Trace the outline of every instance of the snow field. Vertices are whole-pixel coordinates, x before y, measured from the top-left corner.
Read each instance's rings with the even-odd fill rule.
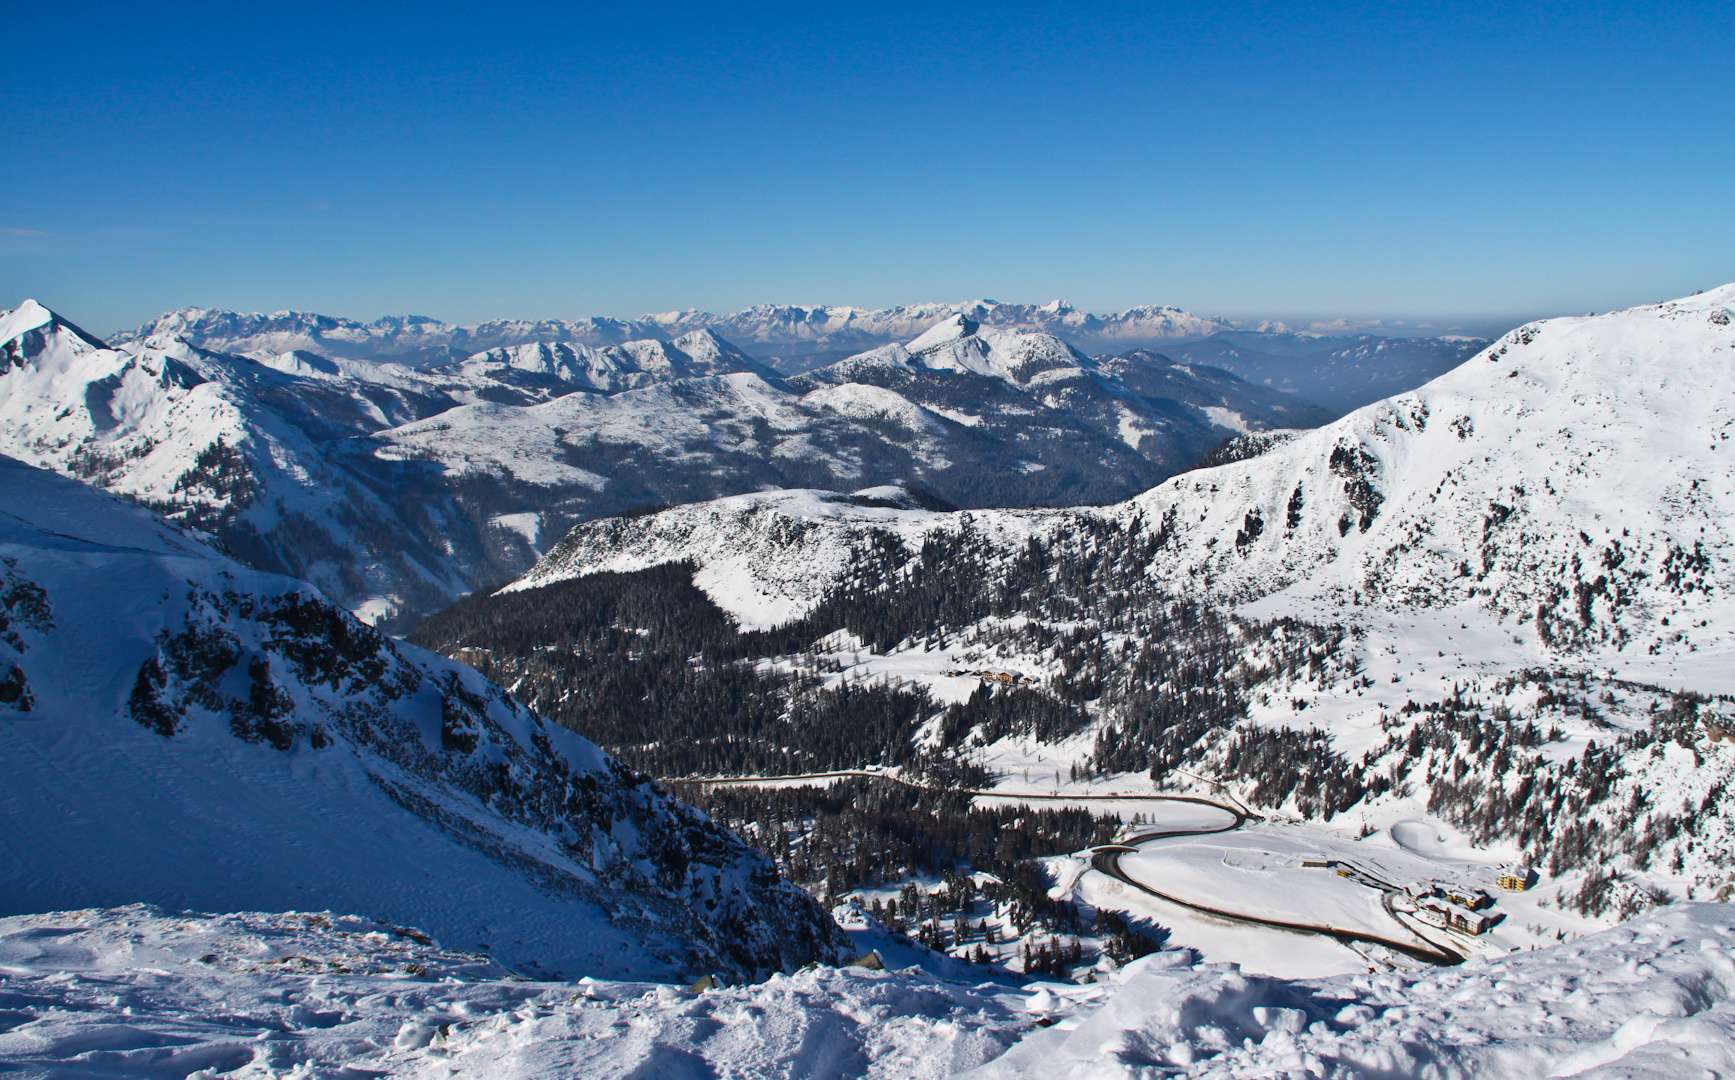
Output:
[[[921,971],[815,968],[755,984],[696,992],[670,984],[519,981],[480,955],[451,952],[409,929],[326,913],[200,915],[140,906],[0,918],[0,1063],[16,1076],[234,1077],[238,1080],[296,1080],[359,1075],[512,1079],[524,1077],[934,1078],[962,1074],[981,1080],[1105,1080],[1165,1076],[1202,1078],[1419,1076],[1519,1080],[1548,1076],[1609,1080],[1688,1080],[1735,1069],[1735,911],[1725,905],[1683,904],[1553,950],[1471,961],[1461,967],[1292,981],[1259,976],[1179,948],[1150,955],[1088,986],[948,982]]]
[[[1671,1080],[1725,1075],[1735,1064],[1735,911],[1724,904],[1673,907],[1565,947],[1419,972],[1344,976],[1307,982],[1287,982],[1247,975],[1232,965],[1184,965],[1165,952],[1127,967],[1119,991],[1068,1031],[1059,1026],[1031,1035],[1003,1057],[972,1075],[980,1080],[1040,1077],[1044,1080],[1104,1080],[1171,1075],[1195,1078],[1420,1076],[1488,1080],[1532,1080],[1542,1076]]]
[[[1178,838],[1141,845],[1138,853],[1121,856],[1121,868],[1131,877],[1178,898],[1230,913],[1365,932],[1404,941],[1413,938],[1381,905],[1381,893],[1324,868],[1303,867],[1304,861],[1329,861],[1337,854],[1283,829],[1263,828],[1202,837]]]
[[[175,1077],[219,1074],[242,1080],[355,1076],[585,1077],[784,1076],[837,1077],[943,1077],[996,1057],[1042,1015],[1067,1012],[1084,988],[1050,992],[1047,1012],[1032,1011],[1029,992],[992,983],[976,986],[938,981],[922,972],[816,968],[753,985],[694,993],[669,984],[602,982],[541,983],[519,980],[483,955],[448,952],[415,931],[331,913],[198,915],[139,906],[0,918],[0,1066],[21,1077],[84,1076]]]

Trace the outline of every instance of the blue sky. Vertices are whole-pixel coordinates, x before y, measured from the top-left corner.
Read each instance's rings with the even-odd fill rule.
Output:
[[[0,75],[11,139],[0,181],[0,307],[31,295],[101,333],[182,305],[314,310],[360,318],[409,312],[451,319],[625,315],[683,307],[729,310],[757,302],[886,304],[933,299],[1069,300],[1092,311],[1166,302],[1210,315],[1493,321],[1628,306],[1735,280],[1734,6],[1565,4],[692,5],[674,4],[94,4],[65,1],[9,8],[7,58]]]

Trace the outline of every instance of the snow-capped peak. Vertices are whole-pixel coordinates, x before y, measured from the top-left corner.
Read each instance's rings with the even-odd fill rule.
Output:
[[[775,373],[749,357],[711,328],[705,327],[685,334],[675,339],[671,344],[684,358],[687,369],[694,375],[705,376],[750,371],[763,377],[776,378]]]
[[[13,340],[22,334],[49,324],[55,318],[52,312],[32,299],[26,299],[19,307],[0,316],[0,344],[4,344]]]
[[[979,324],[960,313],[942,320],[913,340],[906,347],[909,352],[917,355],[965,337],[969,337],[977,332]]]
[[[108,348],[104,342],[35,301],[27,299],[11,312],[0,311],[0,352],[15,358],[37,355],[48,346],[50,339],[59,340],[66,349],[79,354]]]

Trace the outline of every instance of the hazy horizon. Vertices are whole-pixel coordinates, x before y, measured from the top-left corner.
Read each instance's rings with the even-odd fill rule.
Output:
[[[1277,315],[1196,310],[1157,299],[1127,307],[1152,306],[1177,307],[1199,317],[1219,319],[1237,324],[1237,329],[1255,330],[1257,324],[1280,324],[1291,332],[1338,336],[1369,334],[1385,336],[1459,336],[1494,338],[1514,327],[1539,319],[1586,314],[1582,312],[1566,311],[1522,315],[1440,316],[1319,315]],[[194,303],[179,305],[123,325],[96,324],[42,296],[0,298],[0,308],[13,307],[27,298],[35,300],[102,339],[137,330],[159,316],[188,308],[235,311],[242,314],[271,315],[290,312],[325,316],[366,324],[394,318],[429,318],[453,325],[474,325],[494,321],[581,321],[592,317],[632,322],[653,315],[693,310],[721,317],[747,308],[723,308],[692,305],[659,311],[619,312],[582,311],[564,314],[528,314],[506,311],[471,319],[448,318],[435,311],[411,310],[359,314],[348,311],[279,306],[244,309]],[[994,297],[972,297],[968,299],[931,298],[876,305],[848,302],[803,302],[768,300],[759,303],[776,307],[881,309],[920,304],[965,304],[980,300],[997,303],[1036,304],[1052,302]],[[1061,298],[1077,310],[1101,316],[1129,310],[1086,305]],[[1633,306],[1674,297],[1655,297],[1624,306]]]

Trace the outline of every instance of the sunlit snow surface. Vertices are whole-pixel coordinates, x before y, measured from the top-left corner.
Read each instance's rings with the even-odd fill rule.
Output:
[[[704,991],[644,983],[520,981],[483,956],[446,950],[410,929],[327,913],[196,915],[142,906],[0,919],[0,1069],[19,1077],[331,1077],[396,1076],[505,1078],[876,1077],[1084,1080],[1137,1077],[1473,1077],[1527,1080],[1544,1076],[1698,1078],[1735,1069],[1735,908],[1690,903],[1558,948],[1411,974],[1358,975],[1292,982],[1244,974],[1233,965],[1203,963],[1188,949],[1155,954],[1089,986],[1037,982],[1025,988],[943,981],[922,972],[816,968],[753,985]]]

